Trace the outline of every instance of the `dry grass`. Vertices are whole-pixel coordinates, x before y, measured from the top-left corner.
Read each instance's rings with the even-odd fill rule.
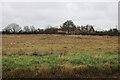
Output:
[[[25,69],[18,68],[12,71],[6,72],[8,73],[4,72],[3,73],[3,78],[109,78],[107,77],[112,78],[117,78],[119,74],[118,75],[118,71],[117,66],[113,65],[105,65],[99,66],[87,65],[73,66],[69,65],[57,66],[54,68],[49,68],[44,65],[39,68],[23,68]]]
[[[77,78],[84,77],[116,77],[118,73],[118,71],[117,73],[118,68],[117,64],[119,64],[118,59],[118,54],[116,54],[118,51],[118,37],[116,36],[101,36],[73,35],[59,35],[39,34],[21,35],[17,35],[12,34],[8,35],[2,35],[3,42],[2,49],[2,53],[4,56],[2,57],[3,65],[3,77],[16,78],[26,77],[27,78],[47,78],[54,77],[58,78],[65,77],[79,77]]]
[[[56,35],[40,34],[36,34],[34,35],[4,35],[2,36],[3,42],[3,43],[2,47],[3,51],[4,54],[10,54],[17,53],[21,51],[25,53],[30,54],[34,52],[35,51],[36,51],[42,54],[46,53],[51,54],[59,54],[59,53],[64,55],[68,53],[70,54],[71,53],[84,53],[88,52],[90,53],[109,52],[117,52],[118,50],[118,37],[114,36],[115,37],[111,36],[87,36],[83,35],[85,36],[79,35]]]

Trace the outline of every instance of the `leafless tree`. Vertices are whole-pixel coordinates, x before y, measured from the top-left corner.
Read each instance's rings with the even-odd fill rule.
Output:
[[[30,30],[29,26],[25,26],[24,29],[25,32],[30,32]]]
[[[13,33],[21,31],[21,27],[17,24],[16,23],[12,23],[10,24],[3,29],[4,31],[9,32],[15,32]]]
[[[34,26],[30,26],[30,31],[33,32],[35,31],[35,27]]]

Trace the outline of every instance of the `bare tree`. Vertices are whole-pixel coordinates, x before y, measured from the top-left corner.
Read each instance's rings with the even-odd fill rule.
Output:
[[[13,24],[10,24],[4,28],[4,31],[9,32],[14,32],[12,33],[19,32],[21,31],[21,27],[17,24],[15,23],[11,23]]]
[[[24,31],[26,32],[30,32],[30,30],[29,26],[24,26]]]
[[[30,31],[33,32],[35,31],[35,27],[34,26],[30,26]]]

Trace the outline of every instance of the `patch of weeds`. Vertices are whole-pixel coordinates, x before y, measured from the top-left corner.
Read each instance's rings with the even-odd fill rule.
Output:
[[[19,55],[19,56],[23,55],[27,55],[27,54],[24,50],[20,49],[20,50],[9,55]]]
[[[36,50],[32,52],[31,55],[32,56],[42,56],[42,54],[38,53],[40,52]]]
[[[59,61],[63,63],[63,62],[67,62],[69,60],[64,56],[60,56],[56,59]]]
[[[73,73],[74,75],[74,70],[72,65],[66,65],[62,66],[62,68],[61,73],[62,71],[64,75],[69,77],[73,77],[74,76]]]
[[[45,78],[46,77],[47,79],[50,74],[50,68],[49,67],[45,65],[41,65],[38,69],[36,74],[36,78]]]
[[[70,56],[69,62],[74,65],[87,64],[94,64],[95,63],[94,59],[90,56],[85,54],[80,54],[82,55],[75,55],[71,57]]]
[[[60,52],[59,54],[62,56],[66,56],[68,53],[67,47],[63,47],[63,48]]]
[[[2,49],[2,54],[3,56],[8,54],[7,53],[7,52],[3,50]]]
[[[27,55],[27,53],[25,51],[21,50],[20,49],[17,53],[17,55]]]
[[[52,47],[50,50],[50,54],[51,54],[55,53],[52,51],[54,51]]]

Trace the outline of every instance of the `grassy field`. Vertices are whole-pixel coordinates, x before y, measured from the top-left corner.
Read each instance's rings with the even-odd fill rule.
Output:
[[[91,36],[83,35],[85,36],[79,35],[61,35],[45,34],[19,35],[15,35],[11,34],[13,35],[2,35],[3,42],[2,47],[2,51],[3,57],[2,55],[3,71],[3,77],[24,77],[28,78],[43,77],[116,77],[119,75],[118,70],[118,63],[119,65],[118,58],[118,37],[116,36]]]

